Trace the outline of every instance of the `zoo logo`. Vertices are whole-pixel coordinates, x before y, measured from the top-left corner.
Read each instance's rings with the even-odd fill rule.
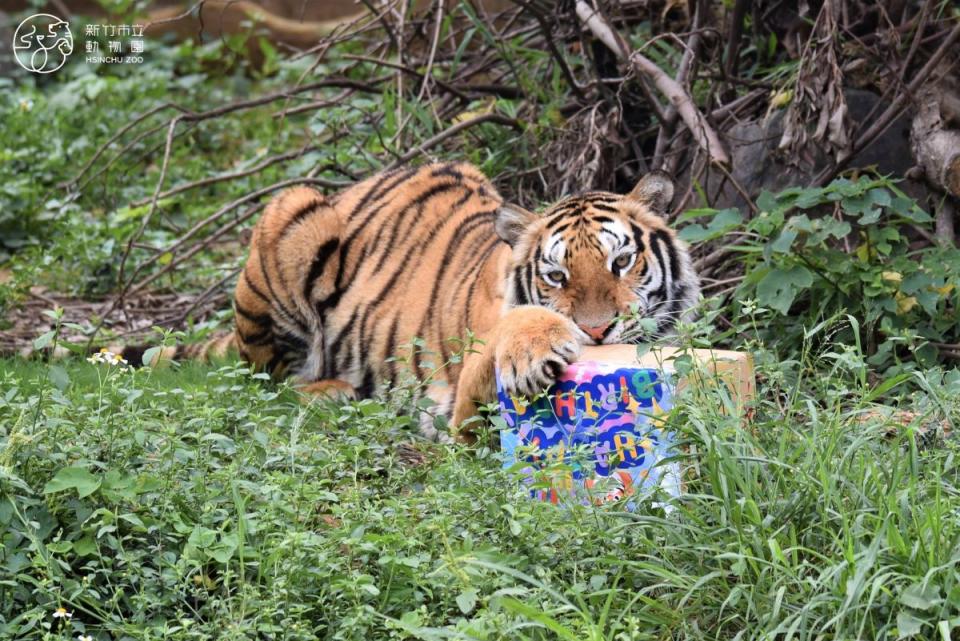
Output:
[[[51,14],[39,13],[31,16],[22,21],[15,32],[13,43],[14,54],[18,63],[27,71],[44,74],[56,71],[64,65],[68,56],[73,52],[73,39],[67,22]]]

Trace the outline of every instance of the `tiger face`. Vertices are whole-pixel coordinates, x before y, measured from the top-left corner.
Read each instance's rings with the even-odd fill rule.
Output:
[[[679,240],[663,218],[675,190],[671,178],[661,171],[646,175],[629,194],[623,196],[605,192],[593,192],[566,198],[538,215],[513,206],[502,206],[498,212],[496,231],[512,248],[506,286],[505,306],[532,305],[543,306],[572,319],[582,333],[583,344],[611,344],[653,339],[670,333],[679,319],[689,317],[699,295],[699,284],[685,244]]]

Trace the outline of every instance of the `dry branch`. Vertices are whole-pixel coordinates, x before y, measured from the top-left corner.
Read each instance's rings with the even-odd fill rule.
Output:
[[[393,169],[409,161],[462,131],[486,122],[490,122],[511,127],[518,130],[522,130],[520,123],[513,119],[496,113],[478,115],[468,120],[461,121],[428,139],[408,152],[403,154],[386,168]]]
[[[729,166],[729,157],[714,129],[696,107],[691,97],[684,88],[648,58],[639,52],[631,52],[620,34],[614,30],[604,16],[594,9],[584,0],[576,0],[576,13],[584,24],[621,62],[628,63],[641,73],[650,79],[657,88],[669,101],[692,134],[698,145],[706,151],[712,162]]]
[[[257,173],[270,166],[298,158],[308,153],[319,150],[319,146],[313,145],[285,153],[273,155],[264,159],[256,165],[248,169],[211,176],[206,178],[179,185],[159,194],[159,199],[165,199],[183,192],[217,183],[250,176]],[[316,183],[326,187],[340,188],[348,185],[350,183],[317,179]],[[133,202],[132,207],[139,207],[151,202],[150,197]]]
[[[918,95],[918,108],[911,127],[911,141],[915,159],[924,172],[928,180],[941,189],[955,196],[960,196],[960,130],[947,128],[941,113],[942,90],[929,86]]]
[[[904,90],[898,93],[896,97],[887,108],[865,131],[860,134],[853,144],[852,152],[844,158],[839,159],[835,164],[823,170],[813,181],[815,185],[822,186],[834,178],[857,153],[865,148],[889,128],[896,118],[902,114],[910,100],[915,96],[922,86],[926,84],[945,56],[952,51],[955,45],[960,39],[960,19],[945,36],[936,50],[921,69],[914,75],[913,79]]]

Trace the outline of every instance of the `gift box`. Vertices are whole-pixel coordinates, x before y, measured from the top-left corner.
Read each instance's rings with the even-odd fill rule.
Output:
[[[503,467],[517,469],[532,498],[557,503],[569,501],[598,504],[622,500],[631,508],[638,497],[660,491],[665,497],[680,496],[681,472],[675,454],[673,435],[667,428],[666,417],[678,393],[703,393],[709,386],[722,385],[732,401],[734,410],[747,415],[755,387],[752,359],[744,352],[663,348],[640,354],[636,345],[611,345],[584,348],[579,361],[572,363],[549,391],[533,400],[506,396],[497,376],[498,400],[506,428],[500,432]]]

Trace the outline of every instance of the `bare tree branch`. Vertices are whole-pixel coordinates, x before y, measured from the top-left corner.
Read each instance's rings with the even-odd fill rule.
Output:
[[[577,15],[585,25],[621,62],[628,63],[651,80],[657,88],[668,100],[675,109],[700,146],[706,151],[712,162],[729,166],[729,157],[715,131],[695,106],[692,99],[685,89],[648,58],[639,52],[630,52],[624,40],[610,25],[604,16],[591,7],[585,0],[577,0],[576,5]]]

